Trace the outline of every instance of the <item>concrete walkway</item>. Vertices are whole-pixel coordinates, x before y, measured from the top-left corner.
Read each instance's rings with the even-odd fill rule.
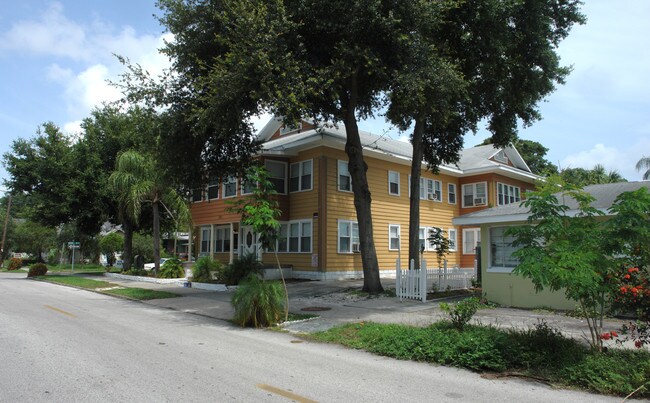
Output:
[[[367,322],[396,323],[418,326],[426,326],[443,318],[444,314],[439,307],[440,301],[422,303],[418,301],[405,300],[401,301],[395,297],[384,296],[368,297],[359,292],[363,284],[363,280],[341,280],[339,281],[300,281],[287,284],[290,312],[317,314],[318,318],[285,325],[286,330],[296,333],[309,333],[325,330],[340,324],[363,321]],[[183,287],[177,285],[161,284],[106,278],[107,281],[127,287],[137,287],[167,291],[181,295],[183,298],[174,298],[143,301],[151,305],[205,316],[223,320],[230,320],[233,316],[233,311],[230,301],[234,291],[216,292]],[[528,310],[499,307],[479,310],[474,317],[474,323],[488,324],[504,328],[528,329],[543,321],[567,335],[580,340],[589,339],[589,330],[586,320],[568,316],[563,313],[540,310]],[[604,331],[620,329],[624,321],[609,318],[604,325]],[[381,279],[385,289],[395,289],[395,279]],[[96,280],[98,276],[87,276]],[[616,344],[610,341],[610,345]]]

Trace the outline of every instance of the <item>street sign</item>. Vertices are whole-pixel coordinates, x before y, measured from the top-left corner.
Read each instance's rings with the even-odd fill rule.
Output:
[[[68,248],[71,249],[79,249],[80,247],[80,242],[68,242]]]

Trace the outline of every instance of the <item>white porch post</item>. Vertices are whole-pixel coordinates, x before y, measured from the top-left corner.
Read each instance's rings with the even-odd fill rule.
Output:
[[[209,245],[208,248],[210,258],[214,258],[214,254],[215,252],[214,248],[216,232],[214,223],[210,227],[211,233]]]
[[[234,250],[235,246],[234,241],[234,227],[232,221],[230,224],[230,229],[229,233],[230,239],[230,244],[229,259],[229,263],[232,264],[234,260]]]

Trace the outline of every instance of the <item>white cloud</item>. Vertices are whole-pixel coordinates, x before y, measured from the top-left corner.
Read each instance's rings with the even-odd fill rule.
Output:
[[[650,156],[650,136],[643,136],[636,139],[636,141],[630,144],[623,144],[616,146],[600,144],[596,144],[588,150],[582,151],[566,156],[561,162],[561,168],[575,168],[579,167],[587,169],[591,169],[597,164],[601,164],[608,170],[615,170],[628,180],[632,181],[641,180],[642,173],[636,171],[635,165],[640,158],[646,156]]]

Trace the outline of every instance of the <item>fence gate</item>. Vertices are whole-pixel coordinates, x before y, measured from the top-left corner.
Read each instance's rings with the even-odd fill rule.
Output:
[[[421,263],[421,269],[417,270],[414,269],[414,261],[410,260],[410,270],[402,270],[400,259],[397,259],[396,264],[396,294],[400,301],[405,298],[419,300],[426,303],[427,291],[427,278],[426,261],[423,259]]]

